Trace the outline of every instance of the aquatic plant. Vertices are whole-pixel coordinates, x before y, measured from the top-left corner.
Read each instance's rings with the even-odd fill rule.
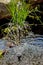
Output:
[[[5,29],[5,33],[6,31],[9,31],[9,29],[10,29],[10,31],[8,35],[10,34],[10,36],[12,39],[14,38],[16,38],[16,42],[19,37],[19,40],[20,40],[20,31],[21,31],[21,29],[23,26],[25,22],[25,20],[27,16],[32,17],[32,19],[36,19],[40,21],[40,23],[42,23],[40,19],[40,16],[37,16],[36,11],[39,11],[37,7],[34,8],[32,7],[32,4],[29,3],[28,1],[28,4],[24,0],[11,0],[10,3],[7,5],[7,8],[11,16],[12,16],[11,20],[10,20],[10,26],[8,27],[7,29]],[[30,13],[34,12],[34,15],[30,15]],[[17,29],[15,30],[15,28]],[[15,34],[15,32],[17,33]],[[8,28],[10,28],[8,29]],[[15,35],[17,35],[15,36]],[[12,37],[14,37],[12,38]],[[8,30],[7,30],[8,29]],[[14,40],[15,40],[15,39]]]
[[[20,0],[19,1],[11,0],[11,1],[7,7],[7,8],[10,13],[10,14],[12,17],[11,21],[15,24],[18,25],[22,26],[23,25],[28,14],[28,8],[26,7],[26,3],[24,1],[20,1]]]
[[[14,32],[14,28],[17,27],[16,32],[17,32],[17,36],[19,36],[19,41],[20,39],[20,30],[23,26],[25,22],[25,20],[28,14],[28,7],[27,7],[25,2],[21,0],[16,0],[18,1],[14,0],[10,0],[12,1],[8,4],[7,8],[9,12],[12,17],[10,21],[10,27],[12,33],[12,30],[13,30],[13,33],[10,34],[13,35]],[[13,29],[12,28],[13,26]],[[5,29],[5,31],[6,31],[6,30]]]

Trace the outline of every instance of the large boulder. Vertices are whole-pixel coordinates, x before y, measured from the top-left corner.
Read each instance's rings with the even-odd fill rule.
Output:
[[[8,16],[9,18],[10,15],[6,7],[6,4],[2,3],[0,3],[0,19],[1,19]]]
[[[0,3],[8,4],[10,1],[11,0],[0,0]]]
[[[11,0],[0,0],[0,19],[4,18],[8,16],[9,18],[10,15],[6,7],[6,4],[7,6],[10,1]]]

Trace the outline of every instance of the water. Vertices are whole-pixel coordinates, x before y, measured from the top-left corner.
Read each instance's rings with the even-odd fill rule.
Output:
[[[34,62],[34,65],[43,65],[43,35],[36,35],[38,36],[35,35],[34,37],[30,36],[24,39],[22,39],[22,43],[18,46],[14,46],[14,47],[9,49],[8,47],[8,53],[4,55],[5,56],[1,59],[0,60],[0,65],[9,65],[7,64],[14,65],[33,65]],[[9,41],[0,39],[0,49],[2,50],[6,49],[6,43]],[[18,58],[20,56],[22,57],[20,58],[21,60],[19,63]]]
[[[33,45],[38,46],[43,48],[43,35],[34,35],[36,36],[32,37],[31,36],[27,38],[22,40],[22,42],[27,43]]]
[[[33,38],[32,42],[29,42],[33,45],[43,47],[43,36],[40,35],[38,36],[34,38]]]
[[[22,40],[22,43],[25,43],[36,46],[41,47],[43,48],[43,35],[35,35],[35,37],[34,38],[30,36],[31,37],[27,37],[27,38]],[[0,50],[2,50],[6,49],[5,43],[6,45],[7,41],[8,40],[4,40],[0,39]]]
[[[6,48],[5,43],[6,45],[7,40],[4,40],[0,39],[0,50],[4,50]]]

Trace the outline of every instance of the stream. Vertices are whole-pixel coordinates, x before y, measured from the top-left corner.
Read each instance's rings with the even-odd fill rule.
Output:
[[[4,57],[0,59],[0,65],[43,65],[43,35],[35,35],[34,38],[31,34],[30,36],[25,38],[21,40],[21,44],[19,46],[15,46],[12,48],[10,48],[6,46],[6,42],[7,42],[9,41],[0,39],[0,50],[8,49],[6,50],[10,51],[8,53],[4,55]]]

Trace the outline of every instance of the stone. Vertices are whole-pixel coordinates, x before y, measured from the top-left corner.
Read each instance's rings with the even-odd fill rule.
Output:
[[[11,1],[9,0],[0,0],[0,3],[4,3],[7,4]]]
[[[6,7],[7,5],[3,3],[0,3],[0,19],[5,18],[10,16],[10,15]]]
[[[7,42],[6,46],[10,48],[14,47],[14,44],[10,42]]]

